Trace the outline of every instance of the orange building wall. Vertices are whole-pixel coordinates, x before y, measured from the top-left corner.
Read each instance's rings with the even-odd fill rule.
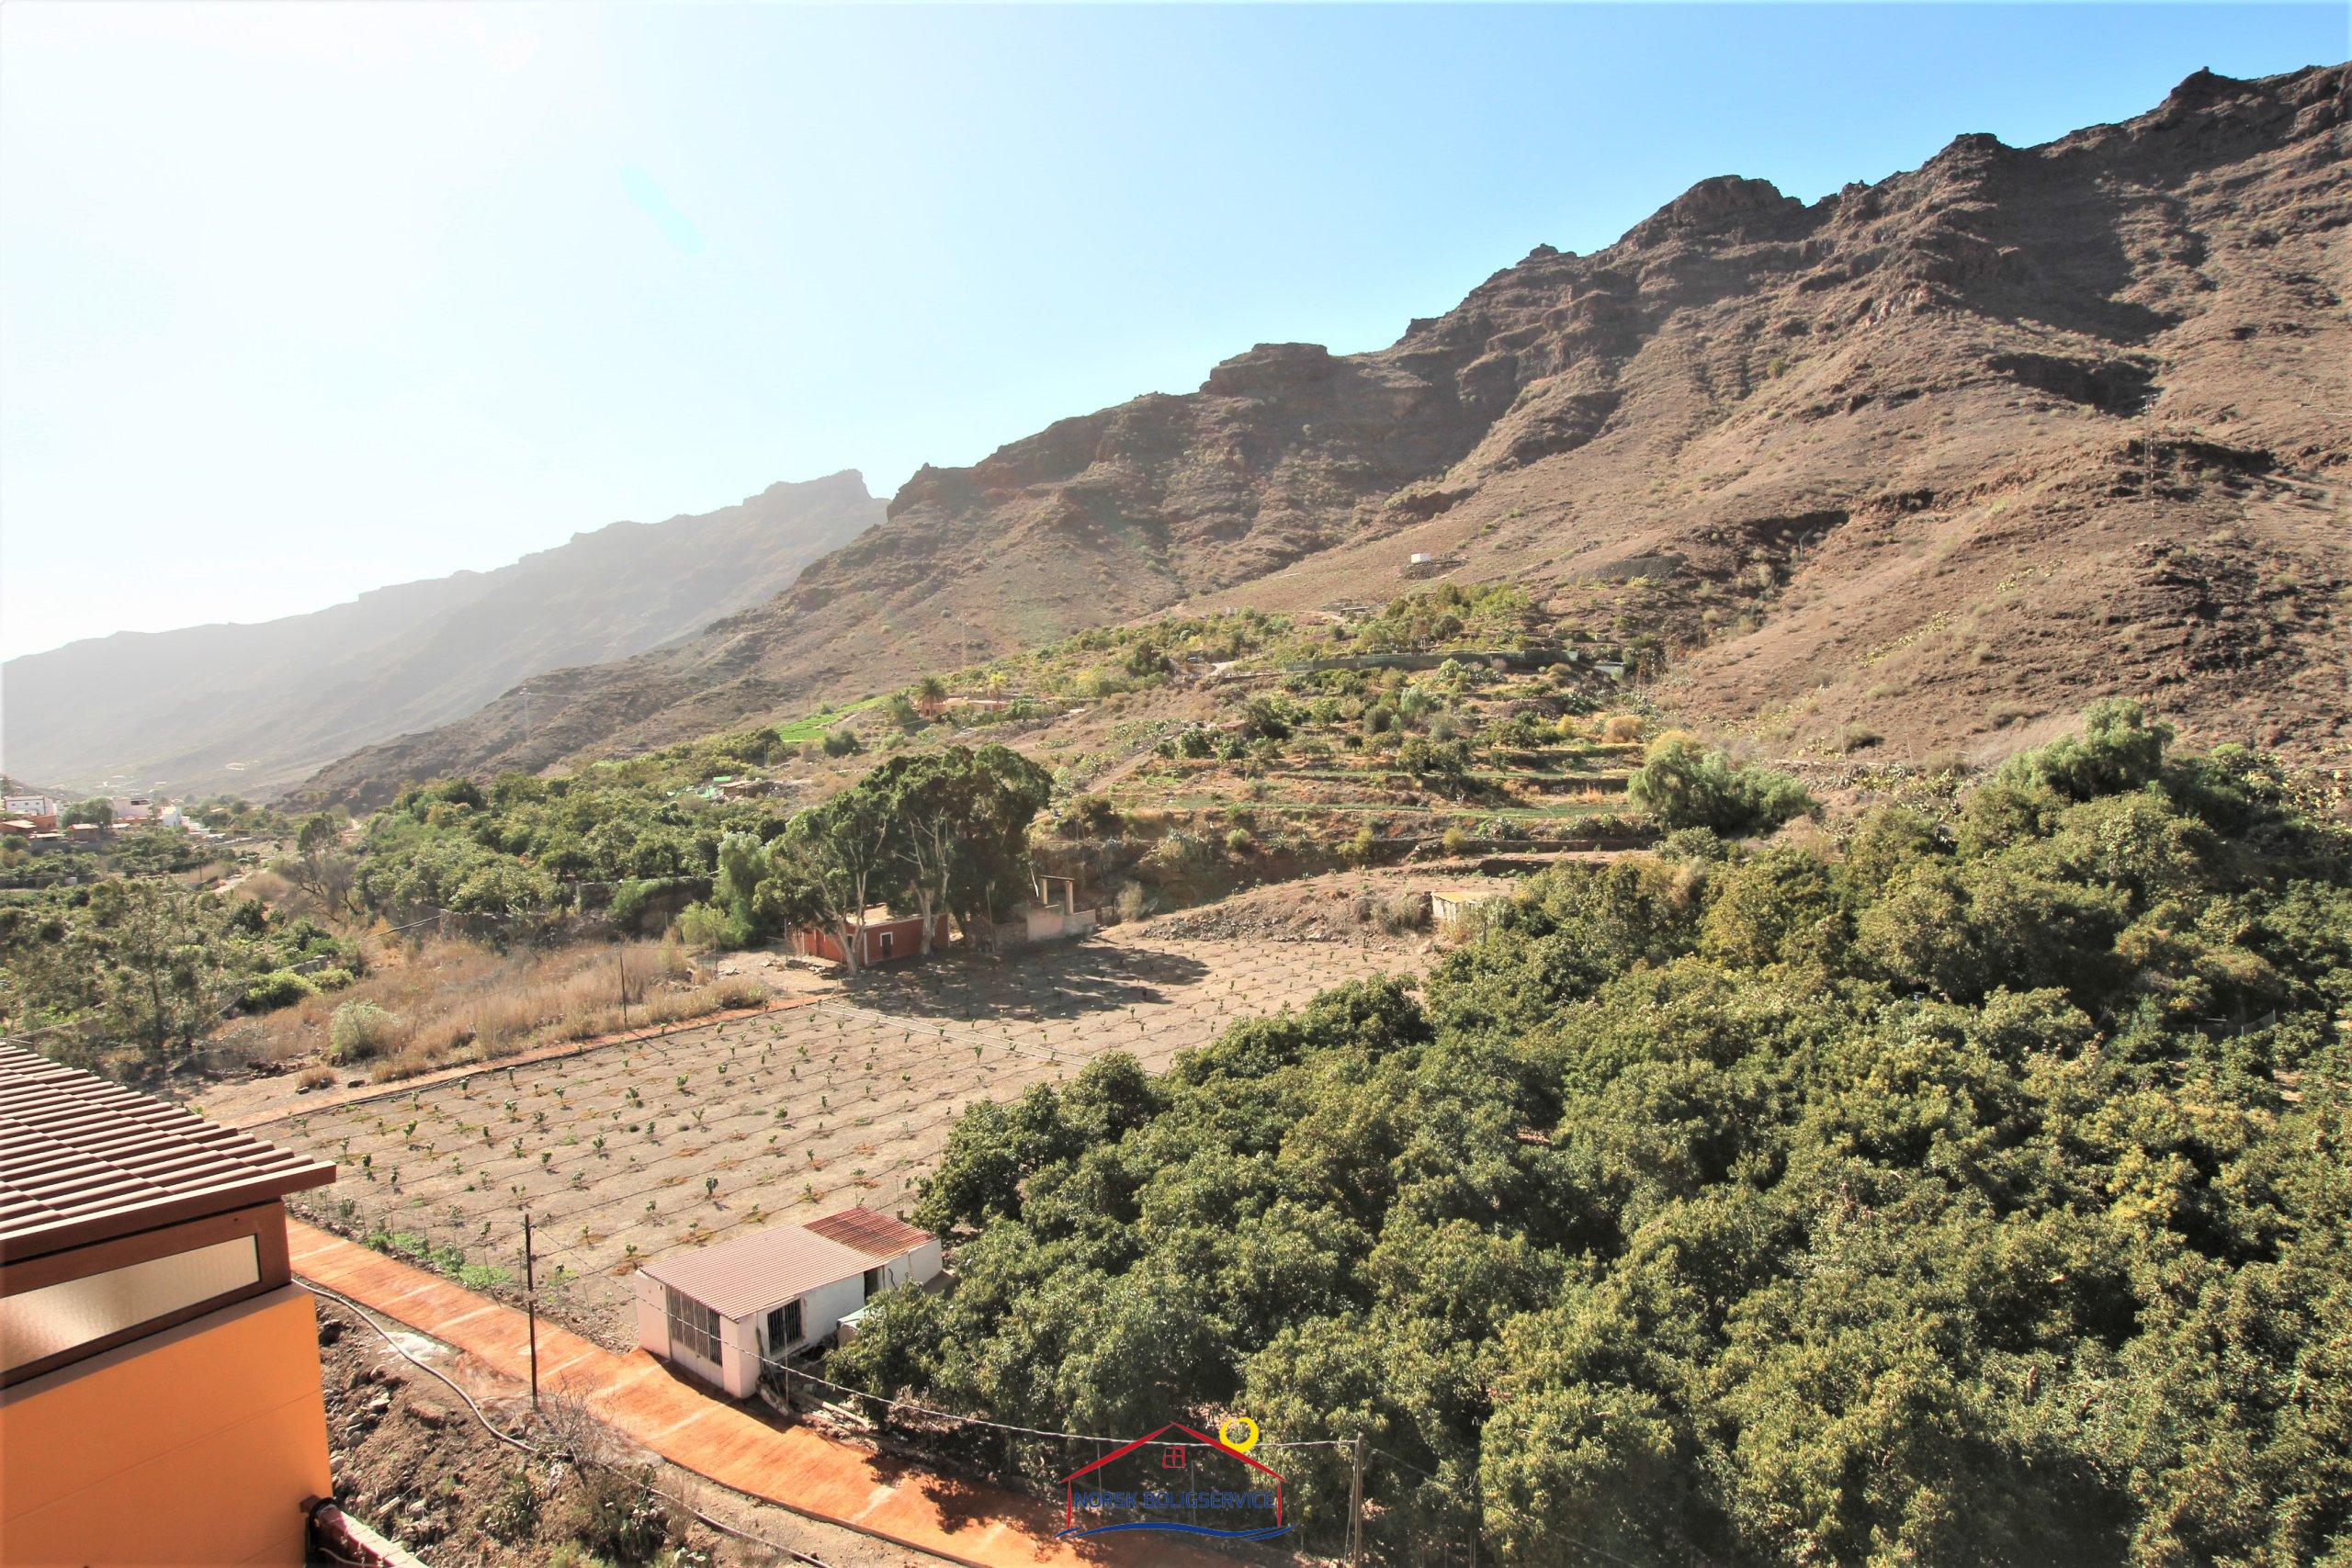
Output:
[[[865,928],[862,964],[870,965],[918,956],[922,951],[922,920],[919,915],[871,922]],[[807,955],[839,963],[843,961],[843,947],[834,933],[823,928],[811,927],[797,931],[798,951]],[[951,939],[950,917],[944,911],[933,916],[933,951],[944,946]],[[880,951],[880,934],[886,931],[893,933],[893,952],[886,957]]]
[[[7,1390],[0,1405],[0,1564],[300,1564],[304,1557],[303,1500],[330,1495],[331,1483],[314,1309],[308,1292],[290,1286]]]

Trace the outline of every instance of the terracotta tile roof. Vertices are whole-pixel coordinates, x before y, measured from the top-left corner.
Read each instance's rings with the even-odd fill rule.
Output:
[[[334,1180],[333,1164],[298,1155],[11,1044],[0,1043],[0,1256],[17,1259],[260,1202]]]
[[[903,1256],[933,1239],[931,1234],[891,1216],[863,1207],[853,1207],[808,1223],[806,1229],[876,1258],[889,1258]]]
[[[782,1226],[643,1265],[642,1272],[732,1319],[752,1316],[828,1284],[861,1276],[878,1260],[900,1257],[932,1239],[932,1235],[872,1210],[854,1207],[806,1224]]]

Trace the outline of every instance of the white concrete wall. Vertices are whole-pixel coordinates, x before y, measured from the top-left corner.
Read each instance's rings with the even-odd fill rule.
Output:
[[[654,1357],[666,1359],[670,1352],[665,1300],[662,1284],[640,1270],[633,1276],[636,1315],[640,1346]]]
[[[723,1363],[718,1382],[730,1394],[738,1398],[750,1398],[757,1387],[762,1371],[757,1326],[752,1320],[720,1318],[720,1340]]]
[[[897,1272],[892,1280],[892,1284],[904,1283],[922,1284],[940,1274],[944,1267],[941,1243],[935,1238],[925,1243],[892,1266]]]
[[[1026,940],[1033,943],[1077,938],[1096,930],[1099,920],[1094,910],[1065,911],[1057,908],[1031,904],[1022,911]]]
[[[801,1297],[803,1338],[794,1345],[770,1351],[780,1358],[791,1349],[829,1340],[842,1317],[857,1310],[864,1303],[862,1278],[855,1276],[817,1289]]]
[[[681,1345],[673,1345],[665,1359],[673,1365],[707,1383],[719,1387],[725,1387],[726,1372],[722,1366],[714,1364]]]

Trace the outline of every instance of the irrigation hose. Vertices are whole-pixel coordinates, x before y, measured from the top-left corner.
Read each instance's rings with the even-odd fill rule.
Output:
[[[571,1454],[553,1455],[539,1446],[498,1427],[467,1390],[440,1371],[414,1356],[363,1305],[336,1291],[300,1279],[294,1281],[316,1295],[340,1304],[359,1318],[405,1360],[435,1378],[458,1396],[485,1431],[499,1442],[543,1460],[559,1458],[578,1467],[582,1461]],[[648,1484],[647,1493],[684,1512],[709,1528],[775,1552],[808,1568],[833,1568],[824,1560],[768,1539],[707,1514],[687,1500]]]

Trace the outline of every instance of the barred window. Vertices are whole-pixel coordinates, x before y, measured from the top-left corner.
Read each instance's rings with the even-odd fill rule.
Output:
[[[665,1285],[666,1305],[670,1341],[673,1353],[684,1349],[713,1365],[722,1364],[718,1315],[711,1308]]]

